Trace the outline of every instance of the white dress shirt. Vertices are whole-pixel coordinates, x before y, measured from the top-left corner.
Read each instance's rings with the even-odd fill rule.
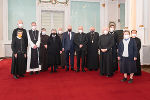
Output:
[[[70,41],[72,36],[71,32],[68,32],[68,36],[70,33]]]

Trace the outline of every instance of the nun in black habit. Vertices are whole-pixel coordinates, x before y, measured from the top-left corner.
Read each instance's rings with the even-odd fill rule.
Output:
[[[58,66],[58,64],[59,66],[61,62],[60,55],[62,53],[61,49],[62,51],[62,46],[60,37],[57,35],[56,30],[57,29],[52,29],[51,32],[51,34],[49,38],[48,39],[47,43],[48,57],[48,66],[52,67],[51,68],[51,72],[58,72],[56,70]]]

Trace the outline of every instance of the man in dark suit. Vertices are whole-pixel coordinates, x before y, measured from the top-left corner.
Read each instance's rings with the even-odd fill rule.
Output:
[[[84,70],[85,64],[85,57],[87,49],[87,40],[86,35],[87,34],[83,33],[83,28],[81,25],[78,29],[78,33],[75,35],[74,40],[75,45],[75,49],[77,56],[77,68],[76,72],[79,72],[80,70],[80,58],[82,58],[82,72],[85,72],[85,68]]]
[[[62,51],[65,51],[65,55],[66,65],[67,66],[66,71],[69,71],[69,53],[70,55],[71,69],[73,72],[74,70],[74,41],[73,43],[75,33],[73,32],[72,31],[72,26],[69,25],[68,28],[67,32],[65,32],[63,33],[62,44]]]

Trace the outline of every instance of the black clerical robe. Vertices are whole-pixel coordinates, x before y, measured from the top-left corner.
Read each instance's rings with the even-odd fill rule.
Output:
[[[61,58],[61,62],[60,66],[65,67],[66,64],[65,61],[66,63],[65,58],[65,53],[66,52],[62,51]],[[58,34],[59,38],[60,37],[62,43],[63,34],[62,32],[62,34]]]
[[[99,63],[98,47],[99,35],[99,33],[95,32],[93,33],[89,32],[88,34],[87,32],[87,54],[86,61],[86,65],[89,70],[94,70],[92,69],[97,70],[98,69]]]
[[[62,46],[60,37],[56,34],[56,36],[52,36],[52,33],[48,39],[47,44],[48,56],[48,60],[47,58],[48,62],[48,66],[59,65],[60,65],[60,51],[62,50]]]
[[[40,35],[39,31],[35,30],[36,31],[30,30],[29,29],[28,38],[28,42],[29,46],[28,44],[28,49],[27,56],[28,54],[27,61],[27,72],[34,71],[40,71],[41,69],[41,65],[39,63],[39,54],[40,40]],[[34,47],[36,44],[37,48],[35,50]]]
[[[12,40],[16,38],[17,34],[18,29],[19,30],[23,31],[22,37],[24,41],[25,48],[27,48],[28,44],[28,39],[26,29],[21,28],[17,28],[13,30],[12,39]]]
[[[22,38],[14,37],[12,41],[11,46],[13,52],[12,55],[12,63],[11,70],[11,74],[16,75],[21,75],[25,74],[26,70],[26,57],[23,55],[26,54],[26,47],[24,41],[24,39]],[[15,54],[17,54],[17,57],[15,57]]]
[[[100,56],[100,74],[103,75],[112,75],[113,74],[112,61],[112,48],[114,45],[114,40],[113,36],[109,34],[105,35],[104,34],[100,36],[99,41]],[[102,52],[101,49],[107,49],[107,51],[106,52]]]
[[[111,34],[114,39],[114,44],[112,48],[112,64],[113,70],[114,72],[118,70],[118,56],[117,52],[118,42],[118,36],[116,32],[115,31],[113,32],[109,32],[110,36]]]
[[[140,55],[141,44],[141,40],[137,37],[136,38],[132,38],[136,41],[137,49],[137,61],[136,59],[137,72],[136,71],[135,75],[141,75],[141,68]]]
[[[47,57],[47,48],[45,48],[45,45],[47,45],[47,41],[49,37],[48,35],[42,35],[41,33],[41,40],[40,47],[40,51],[39,55],[40,63],[42,70],[43,71],[44,71],[48,70]]]

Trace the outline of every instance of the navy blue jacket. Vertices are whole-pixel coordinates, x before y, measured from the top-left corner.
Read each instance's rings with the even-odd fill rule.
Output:
[[[132,58],[137,57],[137,48],[136,43],[134,39],[130,38],[130,40],[128,46],[128,51],[129,57],[127,58],[134,59]],[[124,40],[120,41],[118,48],[118,56],[121,57],[122,57],[124,49],[124,46],[123,41]]]
[[[74,50],[74,37],[75,33],[73,32],[71,32],[71,41],[68,33],[68,31],[63,33],[62,44],[62,48],[64,48],[66,52],[66,50]]]

